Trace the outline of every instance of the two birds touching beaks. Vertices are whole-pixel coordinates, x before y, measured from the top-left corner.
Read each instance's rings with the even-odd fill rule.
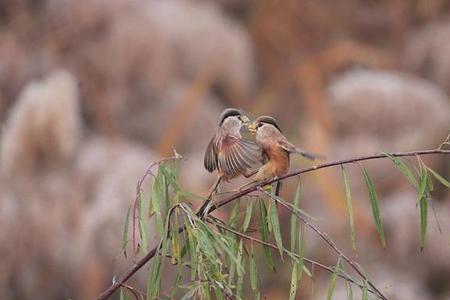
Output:
[[[290,143],[282,133],[277,121],[273,117],[267,116],[260,116],[252,122],[242,111],[234,108],[226,108],[219,117],[215,134],[209,143],[206,150],[204,160],[204,166],[209,172],[218,171],[218,177],[209,194],[207,199],[200,209],[197,214],[203,217],[209,212],[211,205],[211,197],[222,180],[228,181],[241,175],[247,177],[255,175],[254,180],[257,182],[270,178],[277,178],[287,173],[289,169],[290,159],[290,153],[297,153],[309,159],[323,158],[322,156],[310,153],[299,149],[294,145]],[[276,193],[278,196],[280,184],[279,182],[276,189]],[[261,163],[263,165],[258,168]]]

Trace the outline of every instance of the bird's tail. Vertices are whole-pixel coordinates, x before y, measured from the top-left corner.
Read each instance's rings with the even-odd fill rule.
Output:
[[[313,160],[326,160],[326,157],[322,155],[306,151],[296,148],[296,153],[297,153],[308,159]]]

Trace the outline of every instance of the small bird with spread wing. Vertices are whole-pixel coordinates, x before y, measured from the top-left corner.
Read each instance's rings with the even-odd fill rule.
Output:
[[[215,134],[209,143],[206,150],[204,160],[204,166],[209,172],[218,171],[218,177],[209,194],[208,198],[199,210],[197,216],[203,216],[208,213],[211,205],[211,197],[214,192],[222,180],[228,181],[241,175],[248,177],[256,173],[251,169],[258,164],[262,155],[260,147],[248,136],[250,119],[239,110],[234,108],[228,108],[223,111],[219,118]]]

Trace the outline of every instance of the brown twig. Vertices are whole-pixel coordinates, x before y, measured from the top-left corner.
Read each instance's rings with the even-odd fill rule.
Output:
[[[387,299],[364,274],[360,269],[357,264],[348,258],[336,245],[327,234],[319,229],[315,225],[310,222],[301,214],[297,211],[290,205],[284,201],[277,197],[275,197],[260,187],[258,187],[258,190],[269,196],[271,199],[280,204],[288,210],[298,218],[302,222],[320,236],[331,248],[351,266],[378,295],[380,299],[387,300]]]
[[[136,246],[136,219],[137,219],[136,215],[137,205],[138,199],[140,199],[142,192],[142,185],[147,176],[150,175],[154,176],[152,172],[151,171],[155,166],[168,161],[180,159],[183,157],[180,155],[175,151],[174,152],[174,156],[166,158],[164,158],[158,161],[154,162],[149,166],[144,174],[138,181],[136,187],[136,196],[133,203],[133,215],[132,234],[132,238],[133,258],[134,262],[136,259],[136,255],[137,251]]]
[[[264,245],[278,251],[280,249],[275,245],[270,243],[251,236],[245,234],[223,225],[220,223],[214,220],[213,223],[216,226],[222,229],[234,234],[238,236],[259,244]],[[327,266],[321,263],[311,259],[301,256],[296,253],[291,252],[284,248],[283,247],[283,252],[289,255],[294,255],[297,259],[301,259],[311,264],[311,265],[319,267],[331,273],[335,272],[332,267]],[[342,272],[338,272],[338,276],[349,282],[354,284],[361,288],[365,287],[364,285],[359,283],[347,274]],[[377,293],[370,289],[367,290],[375,295]]]
[[[236,193],[212,206],[208,213],[210,213],[219,208],[241,197],[257,190],[257,187],[267,185],[273,183],[278,180],[282,180],[302,174],[315,171],[320,169],[362,161],[383,158],[388,156],[385,154],[375,154],[373,155],[363,156],[326,163],[319,165],[294,171],[280,177],[266,180],[257,185],[251,186]],[[96,300],[104,300],[110,297],[117,289],[150,260],[154,257],[157,251],[157,247],[154,247],[142,258],[138,261],[115,282],[98,296]],[[448,155],[450,154],[450,150],[435,149],[431,150],[415,151],[390,153],[391,156],[398,157],[421,155],[443,154]]]
[[[137,300],[144,299],[145,294],[142,292],[131,286],[124,283],[122,283],[121,286],[126,289],[130,291],[135,298]]]

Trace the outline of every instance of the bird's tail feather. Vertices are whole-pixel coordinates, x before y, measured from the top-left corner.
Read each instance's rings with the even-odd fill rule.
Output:
[[[297,148],[296,151],[299,154],[308,159],[313,160],[326,160],[326,157],[322,155],[306,151],[302,150]]]

